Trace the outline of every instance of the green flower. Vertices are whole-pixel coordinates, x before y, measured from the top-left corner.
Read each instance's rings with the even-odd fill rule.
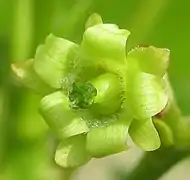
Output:
[[[55,159],[58,164],[64,167],[73,167],[81,165],[88,161],[93,157],[103,157],[111,154],[118,153],[127,149],[129,135],[136,145],[146,151],[151,151],[159,148],[161,143],[168,144],[172,143],[172,135],[169,128],[165,123],[158,120],[152,120],[156,115],[164,109],[168,101],[168,94],[164,78],[168,67],[169,57],[169,52],[167,49],[157,48],[152,46],[146,47],[137,47],[126,53],[126,42],[131,32],[124,29],[120,29],[116,24],[103,24],[100,15],[94,14],[88,19],[82,41],[80,45],[74,43],[65,39],[59,38],[51,34],[46,39],[44,45],[40,45],[37,49],[34,59],[27,61],[22,65],[13,64],[13,70],[19,80],[27,86],[42,95],[42,99],[39,107],[39,111],[49,126],[59,138],[61,142],[56,151]]]

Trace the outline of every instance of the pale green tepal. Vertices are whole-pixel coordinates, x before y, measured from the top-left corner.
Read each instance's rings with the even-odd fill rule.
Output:
[[[64,139],[69,137],[88,132],[89,130],[85,122],[75,111],[70,108],[69,104],[69,100],[67,96],[63,93],[60,91],[58,91],[44,97],[41,101],[40,107],[39,110],[49,126],[51,127],[60,139]]]
[[[88,162],[90,159],[91,158],[87,151],[85,147],[86,138],[85,135],[78,135],[80,136],[75,136],[71,138],[67,139],[59,144],[55,155],[55,159],[56,163],[64,167],[70,167],[70,168],[82,165]]]
[[[157,48],[152,46],[146,47],[137,47],[126,53],[126,42],[130,34],[129,30],[121,29],[115,24],[104,24],[101,18],[98,14],[93,14],[87,21],[82,41],[80,45],[65,39],[56,37],[52,33],[47,37],[44,45],[40,45],[37,49],[34,59],[28,61],[22,65],[12,65],[13,71],[19,80],[26,86],[40,93],[42,97],[39,108],[39,111],[49,126],[60,140],[55,156],[56,163],[63,167],[74,167],[82,165],[88,162],[92,157],[102,157],[120,152],[128,149],[128,137],[130,136],[136,145],[146,151],[152,151],[158,149],[162,143],[168,146],[173,143],[173,133],[169,126],[154,117],[165,108],[168,102],[168,91],[164,78],[169,62],[169,50],[162,48]]]
[[[75,52],[79,46],[72,42],[65,39],[60,38],[56,37],[52,34],[50,34],[46,39],[46,41],[44,45],[40,45],[37,49],[36,54],[34,60],[34,68],[37,74],[48,84],[54,88],[61,88],[61,83],[62,79],[66,76],[71,66],[73,66],[73,62],[75,59]]]

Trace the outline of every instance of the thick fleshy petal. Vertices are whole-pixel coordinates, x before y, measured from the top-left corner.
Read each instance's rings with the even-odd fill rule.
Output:
[[[90,157],[87,151],[86,150],[85,144],[86,142],[86,136],[82,135],[81,135],[63,141],[60,143],[56,151],[55,158],[56,163],[61,166],[65,168],[74,167],[82,165],[86,163],[90,160]]]
[[[104,127],[93,128],[87,135],[87,145],[86,143],[87,151],[94,157],[103,157],[111,154],[118,153],[127,149],[127,145],[128,129],[128,124],[122,121],[120,121],[113,124],[108,125]]]
[[[108,115],[116,112],[119,108],[121,104],[121,96],[122,90],[119,78],[115,75],[110,73],[105,73],[90,81],[97,91],[97,95],[94,98],[94,104],[92,105],[92,109],[96,111],[97,115],[98,113],[106,115]]]
[[[20,82],[26,87],[32,90],[41,95],[45,95],[50,93],[56,90],[54,89],[44,82],[36,73],[33,68],[33,59],[32,59],[25,61],[16,63],[11,65],[12,70],[16,79]]]
[[[136,70],[136,74],[129,76],[130,77],[128,80],[127,85],[128,95],[128,99],[134,114],[134,117],[138,119],[146,119],[151,117],[155,115],[161,111],[166,105],[168,101],[168,95],[166,87],[165,82],[163,79],[151,74],[149,74],[142,72],[137,72]]]
[[[139,67],[142,71],[148,73],[157,75],[162,77],[166,72],[167,69],[169,65],[169,60],[170,52],[168,49],[162,48],[158,48],[151,46],[147,47],[138,47],[133,49],[128,53],[127,58],[134,59],[138,61]]]
[[[124,29],[119,29],[117,25],[111,24],[98,24],[87,29],[84,33],[82,43],[82,47],[83,55],[87,57],[88,58],[98,61],[105,61],[105,59],[113,60],[117,62],[121,63],[125,62],[125,58],[126,54],[125,49],[126,41],[128,37],[130,34],[130,32]]]
[[[37,73],[46,83],[55,88],[60,88],[63,86],[62,82],[65,77],[71,70],[73,66],[74,61],[76,57],[76,52],[79,47],[78,45],[72,42],[62,38],[55,37],[55,36],[51,34],[47,37],[46,41],[44,45],[40,45],[37,49],[34,61],[34,68]]]
[[[150,119],[148,119],[144,121],[139,120],[135,119],[134,119],[131,124],[129,130],[129,134],[130,136],[137,146],[138,146],[142,149],[146,151],[152,151],[158,149],[160,146],[161,145],[159,136],[157,131],[153,124],[152,120]]]
[[[62,92],[58,91],[43,98],[40,105],[40,112],[45,120],[49,126],[51,128],[57,133],[60,138],[65,138],[79,134],[81,134],[89,131],[85,121],[73,110],[70,107],[68,97],[65,96]]]

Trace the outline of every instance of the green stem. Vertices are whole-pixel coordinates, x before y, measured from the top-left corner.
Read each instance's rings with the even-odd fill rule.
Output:
[[[163,148],[153,152],[146,153],[144,157],[142,159],[139,164],[128,176],[123,179],[126,180],[143,180],[141,179],[150,180],[156,180],[172,167],[172,166],[186,157],[189,156],[190,152],[190,148],[179,149],[171,147],[169,148]]]
[[[64,177],[63,175],[64,179],[65,180],[70,180],[74,172],[75,172],[76,168],[68,168],[70,169],[65,169],[64,172]]]
[[[174,138],[175,143],[174,141],[175,146],[179,147],[183,147],[190,146],[190,135],[189,130],[188,130],[190,125],[185,121],[183,117],[180,109],[177,104],[173,91],[168,78],[167,76],[163,77],[165,78],[167,84],[167,88],[169,92],[169,98],[168,107],[165,108],[165,112],[163,112],[163,115],[159,118],[162,120],[165,122],[166,122],[173,132]]]

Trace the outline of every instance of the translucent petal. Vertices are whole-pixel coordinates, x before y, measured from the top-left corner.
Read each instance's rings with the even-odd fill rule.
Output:
[[[86,163],[90,160],[90,157],[85,147],[86,140],[86,136],[82,135],[84,136],[78,136],[62,141],[59,145],[56,151],[55,158],[56,163],[61,166],[65,168],[74,167],[85,164]]]
[[[127,85],[128,93],[127,97],[128,99],[134,114],[135,118],[140,119],[146,119],[155,115],[161,111],[166,105],[168,101],[168,94],[165,83],[163,79],[151,74],[149,74],[142,72],[136,72],[135,74],[128,79]]]
[[[37,49],[35,57],[34,66],[34,68],[37,73],[44,81],[50,85],[55,88],[61,88],[62,86],[62,81],[65,77],[71,70],[73,66],[74,61],[76,57],[76,52],[78,48],[78,45],[68,40],[56,37],[54,35],[50,34],[47,38],[45,44],[46,45],[40,45]]]
[[[121,121],[104,127],[100,127],[92,129],[87,135],[87,145],[86,143],[87,151],[94,157],[103,157],[111,154],[118,153],[127,149],[127,144],[128,128],[128,124],[125,124],[125,123]]]
[[[128,53],[127,58],[132,58],[137,60],[139,65],[140,69],[144,72],[157,75],[162,76],[165,74],[167,69],[169,65],[169,60],[170,52],[168,49],[162,48],[158,48],[151,46],[147,47],[138,47],[134,49],[133,49]]]
[[[129,134],[130,136],[137,146],[138,146],[142,149],[146,151],[151,151],[155,150],[159,148],[161,143],[160,144],[160,139],[158,133],[153,124],[151,119],[148,119],[144,121],[139,120],[135,119],[134,119],[131,124],[129,128]]]
[[[63,139],[64,138],[84,133],[89,131],[85,121],[73,110],[70,108],[68,99],[62,92],[58,91],[43,98],[40,104],[40,112],[49,126],[51,128],[57,133],[59,137]]]
[[[11,65],[12,70],[14,74],[14,75],[18,81],[22,83],[23,85],[39,94],[44,95],[48,94],[56,90],[54,89],[45,83],[35,72],[33,68],[33,59],[31,59],[26,61],[16,63]]]
[[[117,62],[121,63],[125,62],[125,49],[126,41],[128,37],[130,34],[130,32],[124,29],[119,29],[117,25],[111,24],[98,24],[87,29],[84,33],[82,42],[81,46],[82,46],[83,55],[84,55],[89,58],[98,61],[103,61],[106,59],[111,59]]]

